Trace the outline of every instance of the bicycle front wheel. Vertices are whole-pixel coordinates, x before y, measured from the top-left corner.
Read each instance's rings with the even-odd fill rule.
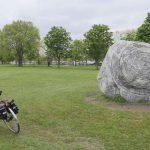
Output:
[[[16,115],[10,107],[9,109],[8,107],[9,113],[7,113],[7,119],[3,120],[5,124],[9,129],[10,130],[14,133],[16,133],[16,134],[20,132],[20,127],[18,119]]]

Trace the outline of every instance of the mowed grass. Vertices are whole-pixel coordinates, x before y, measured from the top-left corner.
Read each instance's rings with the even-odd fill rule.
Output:
[[[20,109],[19,116],[18,114],[21,126],[21,130],[20,134],[16,135],[10,132],[4,125],[2,121],[0,123],[0,150],[68,150],[141,150],[150,150],[150,112],[131,112],[120,110],[112,110],[105,107],[104,103],[107,103],[108,99],[103,96],[99,90],[96,78],[98,73],[94,67],[63,67],[59,69],[55,68],[56,67],[49,68],[45,66],[38,67],[38,66],[33,67],[27,66],[21,68],[13,66],[0,66],[0,89],[2,89],[4,93],[1,99],[10,98],[15,99]],[[100,103],[89,103],[86,99],[94,96]]]

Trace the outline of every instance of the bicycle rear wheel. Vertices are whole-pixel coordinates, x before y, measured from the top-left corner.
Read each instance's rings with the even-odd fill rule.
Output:
[[[7,119],[3,120],[5,124],[9,129],[10,130],[14,133],[16,133],[16,134],[20,132],[20,127],[18,119],[16,115],[10,107],[9,109],[8,107],[9,113],[7,113]]]

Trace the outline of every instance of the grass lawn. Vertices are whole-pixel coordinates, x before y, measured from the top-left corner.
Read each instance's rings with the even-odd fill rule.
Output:
[[[45,66],[38,67],[31,66],[33,67],[26,66],[21,68],[13,66],[0,66],[0,89],[2,89],[5,95],[1,96],[2,99],[9,98],[14,98],[19,106],[20,110],[18,117],[19,117],[21,125],[21,131],[19,135],[15,135],[8,130],[4,125],[2,121],[0,121],[0,150],[102,150],[150,150],[150,112],[130,111],[118,109],[110,109],[107,105],[122,105],[117,102],[110,101],[101,94],[98,88],[98,84],[96,79],[98,72],[94,67],[79,67],[75,68],[71,67],[64,67],[59,69],[55,68],[49,68]]]

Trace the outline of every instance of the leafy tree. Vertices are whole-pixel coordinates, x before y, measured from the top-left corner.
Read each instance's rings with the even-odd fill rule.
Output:
[[[13,61],[14,59],[14,55],[11,51],[11,54],[8,50],[8,49],[5,48],[4,45],[3,34],[1,30],[0,32],[0,60],[2,64],[3,64],[7,62]]]
[[[87,62],[90,57],[89,58],[88,50],[88,46],[85,39],[84,41],[83,39],[83,48],[84,46],[83,51],[83,58],[82,58],[86,63],[87,66]]]
[[[93,28],[88,31],[88,32],[84,34],[85,38],[85,40],[88,50],[89,57],[92,58],[95,62],[96,68],[98,69],[99,62],[103,59],[106,53],[108,48],[112,43],[112,34],[113,33],[109,32],[109,27],[106,25],[94,25],[91,27]]]
[[[122,40],[132,41],[136,41],[136,30],[127,30],[129,31],[125,32],[122,38]]]
[[[59,66],[60,68],[60,63],[61,59],[65,57],[68,49],[70,45],[71,40],[70,33],[68,33],[63,27],[59,27],[53,26],[55,27],[52,27],[50,31],[48,33],[44,39],[44,41],[47,47],[47,52],[46,52],[49,57],[52,57],[56,59],[57,61],[58,68]]]
[[[36,59],[37,59],[38,62],[39,53],[38,45],[37,44],[37,48],[30,49],[30,51],[28,51],[27,55],[26,53],[26,57],[30,62]],[[39,64],[40,63],[38,63],[38,64]]]
[[[3,51],[2,38],[2,33],[0,29],[0,60],[3,64]]]
[[[77,61],[80,61],[84,56],[83,57],[84,53],[84,47],[85,49],[84,44],[82,40],[74,40],[72,44],[71,45],[71,57],[74,61],[75,63],[75,67],[77,63]]]
[[[144,22],[137,30],[137,40],[140,41],[148,43],[150,43],[150,14],[149,12]]]
[[[26,54],[26,58],[27,57],[32,53],[32,58],[33,56],[33,55],[37,49],[37,48],[39,41],[39,33],[38,29],[34,26],[33,26],[32,22],[28,22],[19,20],[20,21],[15,21],[11,24],[5,25],[2,32],[3,32],[4,44],[5,49],[8,49],[10,52],[11,53],[13,52],[15,54],[16,60],[18,64],[18,66],[22,66],[23,64],[23,59]]]

